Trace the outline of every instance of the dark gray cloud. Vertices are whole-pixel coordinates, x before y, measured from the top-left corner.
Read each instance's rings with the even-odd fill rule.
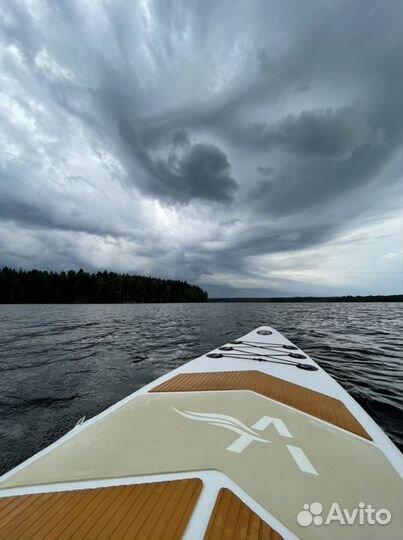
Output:
[[[390,277],[390,292],[396,290],[394,261],[401,261],[393,223],[401,184],[403,127],[401,121],[403,37],[400,29],[403,11],[400,1],[379,2],[375,0],[326,2],[270,1],[243,2],[223,1],[131,3],[120,0],[95,3],[73,0],[26,2],[2,2],[0,72],[2,91],[0,104],[0,262],[14,265],[112,267],[118,270],[156,273],[195,280],[216,292],[220,290],[292,293],[346,289],[343,265],[357,268],[351,274],[352,291],[375,291]],[[360,245],[368,241],[369,229],[373,239],[370,255],[360,254],[360,263],[354,261]],[[335,261],[331,246],[356,246]],[[366,272],[379,263],[379,276]],[[337,264],[340,273],[329,280]]]
[[[198,143],[190,146],[180,158],[173,153],[170,154],[168,162],[161,160],[157,161],[157,167],[163,179],[167,178],[169,184],[177,184],[177,199],[181,199],[184,196],[189,199],[195,197],[226,202],[232,201],[233,193],[238,187],[237,183],[230,175],[230,165],[226,156],[217,146],[210,144]]]
[[[303,111],[298,115],[290,115],[271,126],[263,122],[250,124],[248,137],[249,141],[265,148],[276,145],[293,154],[309,157],[314,156],[323,157],[327,159],[334,159],[345,160],[351,157],[356,151],[365,146],[372,148],[384,142],[384,134],[381,128],[374,129],[369,126],[364,118],[359,117],[351,105],[337,110],[326,109]]]
[[[190,141],[189,136],[186,130],[182,129],[175,129],[171,134],[171,141],[174,147],[181,147],[179,148],[185,147],[189,147],[190,143]]]
[[[256,168],[257,172],[258,172],[264,176],[270,176],[274,171],[275,170],[271,167],[263,166],[257,166]]]
[[[141,165],[145,173],[142,180],[137,179],[137,184],[146,193],[178,202],[188,203],[192,199],[204,199],[223,203],[232,201],[234,193],[238,188],[238,184],[231,176],[231,166],[225,153],[217,145],[201,142],[192,144],[186,131],[177,129],[170,134],[171,145],[164,148],[166,154],[153,157],[142,142],[141,137],[128,122],[122,119],[120,123],[120,135],[127,148]]]

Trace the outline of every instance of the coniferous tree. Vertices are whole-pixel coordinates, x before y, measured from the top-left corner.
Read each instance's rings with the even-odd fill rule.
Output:
[[[130,303],[153,302],[205,302],[208,298],[207,293],[197,286],[191,285],[184,281],[167,280],[145,276],[131,275],[126,274],[122,275],[107,271],[90,274],[81,269],[77,272],[73,270],[59,273],[35,270],[25,271],[4,267],[0,272],[0,303]]]

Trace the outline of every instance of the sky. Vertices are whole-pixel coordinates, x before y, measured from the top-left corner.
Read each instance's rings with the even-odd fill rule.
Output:
[[[200,285],[213,297],[367,294],[393,294],[402,292],[403,115],[402,110],[403,3],[399,0],[153,0],[57,0],[0,0],[0,265],[17,268],[107,270],[185,280]]]

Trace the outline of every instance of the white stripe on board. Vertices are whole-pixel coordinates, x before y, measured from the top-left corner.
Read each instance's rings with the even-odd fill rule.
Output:
[[[297,464],[302,471],[311,474],[318,475],[318,473],[309,460],[304,452],[300,447],[293,446],[286,444],[287,447],[290,453]]]

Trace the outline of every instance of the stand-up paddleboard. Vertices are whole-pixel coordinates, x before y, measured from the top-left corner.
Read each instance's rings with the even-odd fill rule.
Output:
[[[262,327],[167,374],[91,419],[81,422],[62,438],[0,478],[0,540],[203,540],[301,539],[358,540],[398,540],[402,534],[402,455],[384,433],[353,399],[310,358],[273,328]]]

